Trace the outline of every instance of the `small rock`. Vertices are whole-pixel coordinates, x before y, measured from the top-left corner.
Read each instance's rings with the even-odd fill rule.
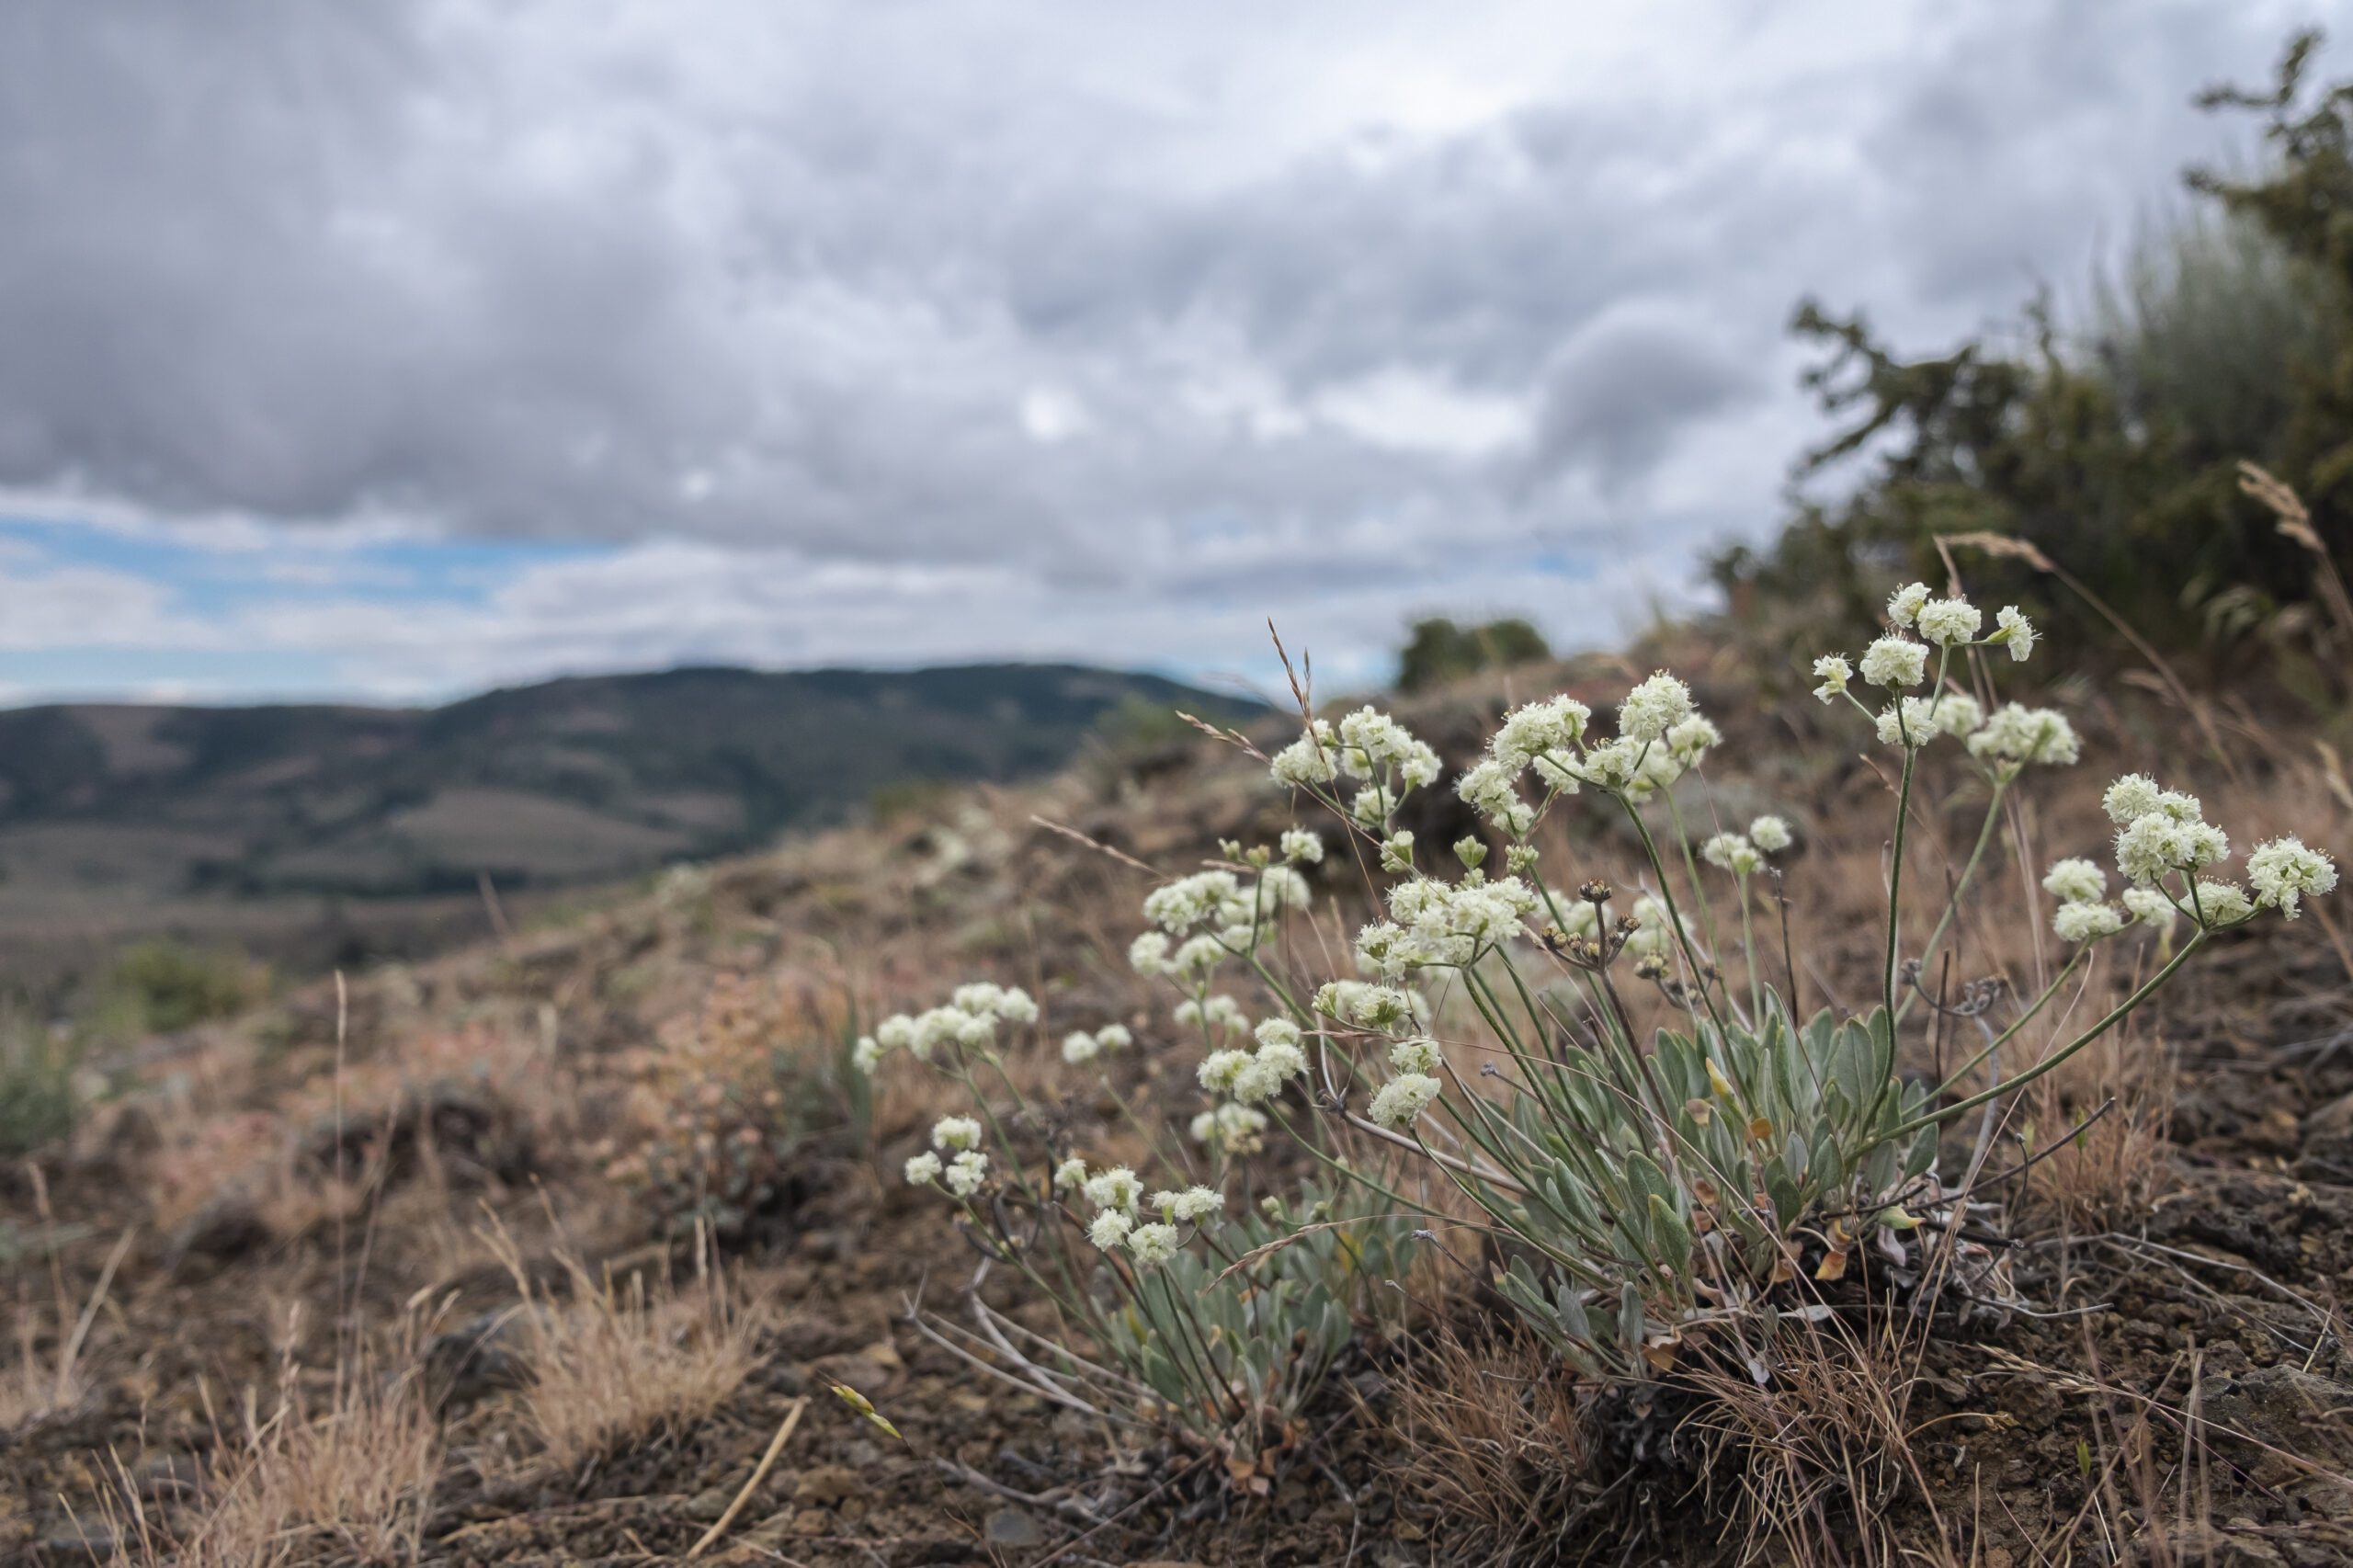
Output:
[[[803,1504],[831,1506],[848,1498],[862,1497],[868,1490],[867,1483],[858,1471],[843,1465],[833,1464],[817,1466],[801,1472],[796,1481],[792,1495],[795,1501]]]
[[[721,1486],[708,1489],[695,1494],[682,1506],[681,1511],[685,1517],[696,1522],[707,1524],[713,1522],[721,1517],[733,1499],[734,1489]]]
[[[1043,1544],[1045,1535],[1038,1521],[1025,1510],[1009,1506],[997,1509],[988,1516],[984,1528],[987,1540],[997,1547],[1028,1548]]]

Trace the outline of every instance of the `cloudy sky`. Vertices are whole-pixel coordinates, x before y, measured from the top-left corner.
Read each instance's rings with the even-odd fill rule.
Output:
[[[1927,348],[2007,316],[2040,281],[2079,295],[2092,265],[2174,203],[2178,165],[2253,144],[2187,101],[2217,76],[2260,79],[2293,25],[2343,20],[2353,0],[1850,0],[1050,3],[1040,0],[7,0],[0,6],[0,701],[78,694],[427,699],[550,674],[721,660],[779,666],[1043,656],[1263,678],[1266,619],[1341,676],[1374,676],[1415,611],[1526,612],[1563,642],[1598,642],[1693,593],[1699,548],[1770,528],[1790,455],[1820,432],[1783,327],[1801,294],[1864,306],[1907,347]]]

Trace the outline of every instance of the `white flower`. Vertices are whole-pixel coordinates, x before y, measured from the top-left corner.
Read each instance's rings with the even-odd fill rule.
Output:
[[[1931,699],[1905,696],[1892,703],[1876,717],[1876,733],[1882,744],[1917,750],[1927,744],[1938,735]]]
[[[1410,869],[1412,866],[1415,836],[1411,831],[1399,830],[1384,840],[1380,846],[1380,863],[1382,869],[1393,873],[1401,873]]]
[[[1592,937],[1597,935],[1599,927],[1599,915],[1595,905],[1580,898],[1555,891],[1552,903],[1560,910],[1559,927],[1564,937]]]
[[[1377,985],[1359,981],[1336,981],[1320,987],[1313,1001],[1316,1012],[1360,1028],[1384,1031],[1415,1026],[1423,1010],[1413,994],[1392,987]]]
[[[1222,869],[1209,869],[1182,878],[1154,890],[1143,901],[1142,912],[1146,919],[1173,936],[1181,936],[1216,920],[1226,904],[1240,901],[1240,888],[1234,873]]]
[[[2191,909],[2202,916],[2202,924],[2209,928],[2234,926],[2250,917],[2254,912],[2253,903],[2243,890],[2234,884],[2200,881],[2195,886]]]
[[[1757,848],[1768,854],[1779,854],[1788,849],[1793,842],[1792,831],[1786,820],[1778,815],[1768,814],[1757,817],[1750,824],[1747,836]]]
[[[1280,1091],[1284,1080],[1276,1062],[1266,1059],[1261,1055],[1247,1056],[1224,1088],[1238,1102],[1254,1105],[1270,1099]]]
[[[2042,889],[2063,903],[2080,903],[2096,902],[2105,897],[2108,881],[2105,871],[2090,859],[2071,857],[2053,863],[2042,882]]]
[[[1084,1157],[1073,1155],[1060,1163],[1052,1172],[1051,1182],[1054,1190],[1061,1191],[1082,1187],[1089,1176]]]
[[[2178,913],[2173,902],[2157,888],[2134,886],[2125,889],[2120,899],[2125,910],[2140,923],[2158,927],[2161,932],[2169,931],[2177,921]]]
[[[1141,1180],[1130,1167],[1120,1166],[1098,1173],[1086,1178],[1082,1190],[1086,1199],[1100,1209],[1109,1210],[1132,1210],[1141,1199],[1144,1189]]]
[[[1133,1221],[1129,1214],[1120,1210],[1106,1208],[1094,1217],[1088,1228],[1089,1241],[1099,1249],[1108,1251],[1122,1243],[1133,1226]]]
[[[1202,935],[1187,939],[1166,960],[1166,972],[1182,980],[1198,980],[1223,962],[1230,955],[1228,949],[1215,936]]]
[[[1848,661],[1839,655],[1819,657],[1814,663],[1812,673],[1822,682],[1814,689],[1814,696],[1826,704],[1836,696],[1846,692],[1853,672]]]
[[[1427,1037],[1415,1037],[1395,1042],[1391,1048],[1390,1060],[1392,1068],[1399,1073],[1425,1076],[1436,1074],[1441,1059],[1440,1049],[1436,1040]]]
[[[1134,938],[1129,950],[1129,960],[1131,969],[1140,975],[1152,976],[1165,972],[1167,968],[1170,945],[1169,937],[1163,932],[1153,930],[1143,932]]]
[[[1187,1187],[1177,1194],[1159,1194],[1167,1199],[1167,1213],[1186,1221],[1199,1221],[1226,1209],[1226,1195],[1211,1187]]]
[[[1298,1026],[1287,1018],[1269,1017],[1259,1024],[1253,1033],[1260,1046],[1278,1045],[1297,1048],[1301,1045],[1303,1036]]]
[[[1294,828],[1286,830],[1279,835],[1279,849],[1285,859],[1291,863],[1320,863],[1324,858],[1324,848],[1321,837],[1313,831]]]
[[[1705,717],[1695,714],[1670,727],[1664,739],[1669,756],[1686,767],[1697,766],[1708,750],[1722,743],[1722,735],[1717,726]]]
[[[1457,784],[1457,794],[1492,825],[1512,837],[1519,836],[1533,824],[1535,812],[1518,794],[1514,771],[1502,762],[1492,758],[1480,762],[1463,773]],[[1568,790],[1574,791],[1575,779],[1567,779]]]
[[[982,982],[959,985],[951,994],[951,1006],[975,1017],[996,1018],[1020,1023],[1034,1022],[1039,1015],[1036,1003],[1026,992],[1017,987],[1005,987],[990,983]]]
[[[1664,903],[1646,893],[1635,900],[1630,915],[1637,928],[1626,939],[1625,951],[1639,959],[1666,952],[1674,943],[1677,924]]]
[[[884,1019],[877,1026],[874,1037],[881,1051],[912,1050],[915,1032],[914,1018],[904,1014],[897,1014]]]
[[[1620,737],[1644,741],[1661,740],[1669,729],[1691,715],[1693,709],[1689,688],[1681,681],[1661,670],[1633,687],[1620,708],[1619,729]]]
[[[1911,625],[1930,597],[1930,591],[1925,584],[1915,582],[1896,591],[1887,602],[1887,616],[1892,624],[1901,627]]]
[[[874,1035],[861,1036],[854,1045],[851,1054],[852,1065],[862,1074],[871,1076],[879,1065],[884,1051]]]
[[[2122,928],[2123,917],[2114,906],[2104,903],[2077,902],[2061,904],[2053,916],[2053,929],[2060,938],[2070,943],[2080,943],[2111,935]]]
[[[1105,1051],[1123,1050],[1132,1043],[1132,1036],[1126,1026],[1114,1022],[1104,1026],[1096,1032],[1096,1040],[1099,1048]]]
[[[1987,716],[1983,725],[1968,737],[1967,745],[1972,755],[1999,767],[2014,768],[2029,765],[2061,765],[2075,763],[2080,755],[2080,742],[2069,721],[2053,710],[2031,709],[2014,703],[2005,705]]]
[[[1368,706],[1344,717],[1339,723],[1339,764],[1343,771],[1365,779],[1385,778],[1392,768],[1406,787],[1434,783],[1440,770],[1436,753],[1392,718]]]
[[[2260,844],[2248,857],[2246,873],[2259,906],[2278,906],[2287,919],[2299,918],[2299,901],[2302,893],[2325,894],[2336,887],[2338,874],[2329,855],[2305,846],[2299,837],[2289,836]]]
[[[1062,1057],[1067,1063],[1083,1064],[1095,1059],[1100,1051],[1100,1045],[1095,1036],[1085,1031],[1074,1031],[1065,1036],[1062,1045]]]
[[[1178,1251],[1178,1233],[1173,1225],[1162,1221],[1136,1225],[1127,1235],[1127,1244],[1130,1253],[1139,1266],[1148,1267],[1160,1266],[1171,1260]]]
[[[2141,774],[2130,774],[2118,778],[2103,794],[2103,808],[2112,822],[2121,827],[2143,816],[2157,811],[2164,794],[2154,781]]]
[[[2168,870],[2192,870],[2228,858],[2228,838],[2220,829],[2194,818],[2184,819],[2160,805],[2160,809],[2134,819],[2117,835],[2116,855],[2119,868],[2128,880],[2143,885],[2154,881]]]
[[[1937,729],[1942,733],[1957,737],[1964,736],[1981,726],[1984,719],[1983,709],[1975,698],[1962,692],[1944,691],[1935,699],[1933,721]]]
[[[960,1153],[949,1164],[945,1176],[945,1184],[950,1191],[960,1198],[969,1198],[982,1186],[988,1165],[988,1155],[976,1150],[968,1150]]]
[[[983,1133],[982,1124],[974,1118],[949,1116],[938,1119],[932,1131],[931,1141],[935,1148],[945,1150],[971,1150],[979,1145]]]
[[[1235,1103],[1226,1103],[1193,1117],[1188,1128],[1189,1134],[1195,1142],[1209,1142],[1213,1137],[1230,1153],[1248,1153],[1256,1149],[1258,1137],[1268,1125],[1267,1117],[1254,1108]]]
[[[904,1175],[908,1185],[926,1185],[938,1180],[943,1171],[943,1164],[937,1153],[926,1152],[908,1158],[904,1165]]]
[[[1918,609],[1915,627],[1923,639],[1940,647],[1966,644],[1974,639],[1982,623],[1982,614],[1964,599],[1955,597],[1927,602]]]
[[[1516,774],[1543,754],[1571,755],[1585,734],[1591,710],[1567,695],[1558,695],[1542,701],[1528,704],[1510,711],[1488,745],[1490,756]]]
[[[1232,1093],[1237,1076],[1251,1061],[1251,1053],[1239,1050],[1224,1049],[1212,1051],[1202,1062],[1197,1071],[1198,1081],[1202,1087],[1213,1093]]]
[[[1718,833],[1704,842],[1699,850],[1700,858],[1712,865],[1744,877],[1756,871],[1763,864],[1762,857],[1747,838],[1736,834]]]
[[[2037,633],[2031,622],[2014,606],[2006,606],[1996,615],[1997,631],[1987,642],[2006,646],[2014,662],[2025,662],[2029,656],[2037,640]]]
[[[1330,781],[1336,776],[1332,752],[1332,728],[1328,721],[1319,719],[1297,739],[1272,757],[1270,770],[1277,782],[1291,788]]]
[[[1417,1074],[1407,1074],[1393,1079],[1373,1096],[1369,1113],[1372,1120],[1384,1127],[1398,1128],[1412,1122],[1439,1093],[1442,1085],[1437,1077]]]
[[[1866,682],[1881,687],[1907,687],[1919,685],[1926,676],[1926,644],[1898,637],[1884,637],[1874,642],[1861,657],[1860,672]]]

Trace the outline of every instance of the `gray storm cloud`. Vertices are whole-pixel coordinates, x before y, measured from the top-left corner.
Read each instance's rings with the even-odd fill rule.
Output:
[[[2006,308],[2035,265],[2070,268],[2212,138],[2184,104],[2213,74],[2259,73],[2299,8],[2075,3],[1661,11],[1608,62],[1590,15],[1310,6],[1280,19],[1222,4],[1131,20],[1062,6],[682,4],[676,6],[24,0],[0,24],[0,485],[80,494],[167,517],[231,512],[313,526],[391,515],[461,534],[787,545],[813,560],[995,564],[1047,579],[1208,594],[1269,572],[1559,545],[1640,519],[1644,487],[1704,438],[1716,489],[1662,506],[1651,549],[1768,523],[1792,398],[1781,324],[1799,292],[1864,301],[1896,326],[1948,335]]]

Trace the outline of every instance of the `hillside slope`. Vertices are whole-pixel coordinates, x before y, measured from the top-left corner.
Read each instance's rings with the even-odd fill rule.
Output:
[[[838,822],[886,787],[925,780],[1006,780],[1065,764],[1106,714],[1126,701],[1232,712],[1236,704],[1159,677],[1064,665],[992,665],[898,672],[837,670],[781,674],[720,668],[562,680],[495,692],[432,710],[285,705],[236,709],[72,705],[0,712],[0,941],[151,929],[199,930],[260,946],[279,917],[381,922],[390,901],[474,900],[482,874],[510,892],[578,885],[756,845],[785,830]]]

